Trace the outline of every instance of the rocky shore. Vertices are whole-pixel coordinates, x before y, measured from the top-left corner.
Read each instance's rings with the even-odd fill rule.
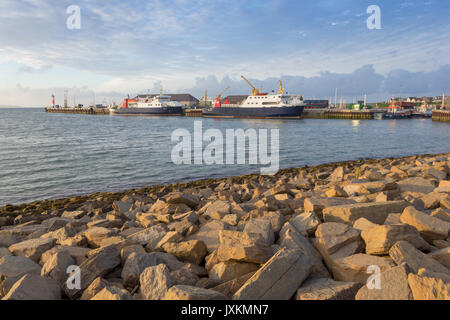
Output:
[[[390,159],[359,161],[283,170],[274,176],[253,175],[131,190],[121,193],[100,193],[88,196],[3,207],[0,213],[0,297],[5,300],[40,299],[127,300],[196,300],[227,299],[336,300],[413,299],[450,300],[450,153]]]

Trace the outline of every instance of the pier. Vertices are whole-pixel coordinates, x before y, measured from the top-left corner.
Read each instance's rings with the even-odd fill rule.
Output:
[[[450,110],[434,110],[432,113],[432,120],[435,121],[446,122],[450,122]]]
[[[203,110],[201,109],[185,109],[184,111],[184,115],[187,117],[202,117],[203,113]]]
[[[304,109],[302,117],[305,118],[328,119],[350,119],[354,120],[359,119],[374,119],[374,111],[370,110],[359,110],[337,109]]]
[[[107,108],[95,108],[91,107],[87,108],[55,108],[49,107],[51,108],[45,108],[46,113],[47,112],[54,113],[65,113],[78,114],[99,115],[109,115],[110,113],[109,109]]]

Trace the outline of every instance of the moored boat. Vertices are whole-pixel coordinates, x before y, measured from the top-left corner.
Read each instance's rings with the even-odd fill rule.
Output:
[[[171,97],[166,95],[161,94],[151,98],[125,99],[124,100],[121,106],[115,107],[110,108],[110,114],[115,115],[150,115],[173,116],[178,116],[183,114],[182,106],[179,102],[170,100]]]
[[[299,95],[292,95],[286,94],[280,81],[280,88],[277,94],[260,93],[243,75],[242,77],[252,88],[252,94],[239,104],[228,104],[226,100],[223,105],[221,101],[221,93],[218,97],[214,107],[203,111],[203,117],[224,118],[300,118],[304,108],[303,96]]]

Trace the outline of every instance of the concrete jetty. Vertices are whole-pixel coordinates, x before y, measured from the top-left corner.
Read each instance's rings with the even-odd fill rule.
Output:
[[[374,111],[370,110],[360,110],[338,109],[305,109],[302,116],[304,118],[328,119],[374,119]]]
[[[45,111],[51,113],[67,113],[78,114],[99,115],[109,115],[110,113],[109,109],[107,108],[96,108],[92,107],[86,108],[58,108],[48,107],[50,108],[45,108]]]
[[[434,110],[432,113],[432,119],[433,121],[450,122],[450,110]]]

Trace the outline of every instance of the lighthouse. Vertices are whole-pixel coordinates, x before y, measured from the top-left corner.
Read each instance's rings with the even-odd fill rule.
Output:
[[[56,95],[52,94],[52,106],[55,107],[55,96]]]

